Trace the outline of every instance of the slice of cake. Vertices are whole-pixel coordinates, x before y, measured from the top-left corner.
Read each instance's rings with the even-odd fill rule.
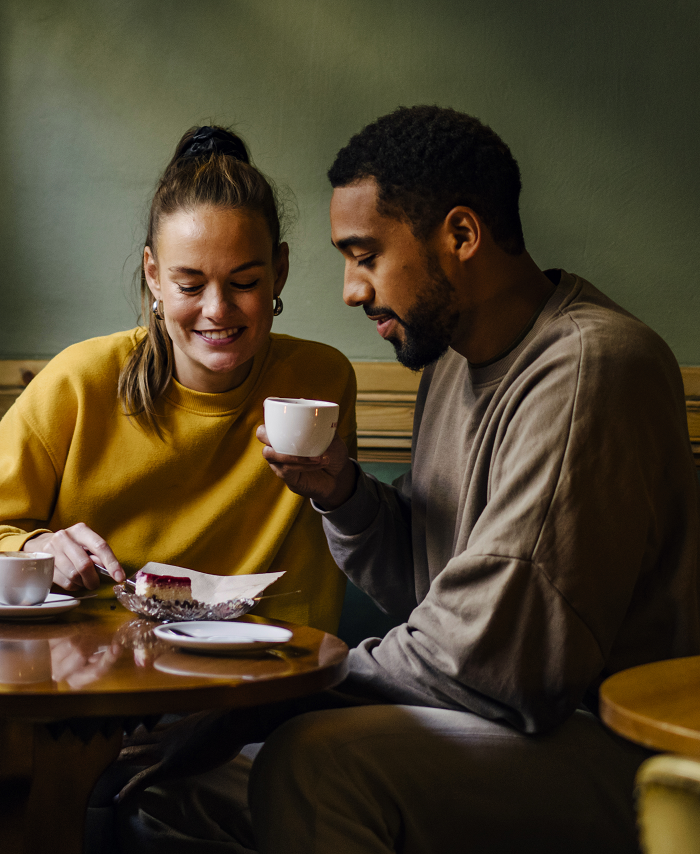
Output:
[[[140,571],[135,575],[136,594],[145,598],[153,598],[165,602],[192,603],[192,597],[191,580],[186,577],[162,575]]]

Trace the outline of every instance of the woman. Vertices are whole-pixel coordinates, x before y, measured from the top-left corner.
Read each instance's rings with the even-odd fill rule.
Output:
[[[337,626],[345,583],[329,554],[318,514],[270,471],[255,435],[267,396],[319,398],[340,402],[339,437],[355,452],[355,380],[349,361],[329,346],[270,333],[272,319],[283,310],[280,295],[288,274],[288,246],[281,241],[278,211],[270,184],[251,164],[241,139],[221,128],[204,127],[186,132],[159,183],[152,202],[140,284],[148,326],[76,344],[59,354],[31,383],[0,424],[0,550],[46,551],[55,555],[55,583],[70,591],[99,585],[92,560],[103,564],[118,581],[151,560],[221,575],[285,570],[273,592],[302,590],[301,594],[263,602],[255,612],[333,631]]]

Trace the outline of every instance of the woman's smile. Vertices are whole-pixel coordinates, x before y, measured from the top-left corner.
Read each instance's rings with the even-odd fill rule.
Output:
[[[195,334],[201,337],[208,343],[217,346],[225,345],[237,340],[244,331],[245,327],[237,327],[221,330],[193,330]]]

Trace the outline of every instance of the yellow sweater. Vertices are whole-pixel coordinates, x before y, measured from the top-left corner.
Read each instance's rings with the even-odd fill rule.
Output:
[[[28,386],[0,423],[0,551],[19,550],[31,534],[62,529],[81,521],[103,536],[129,574],[151,560],[219,575],[282,571],[287,572],[268,592],[302,590],[302,594],[261,602],[256,614],[336,631],[346,582],[330,556],[318,514],[306,500],[290,492],[265,463],[254,431],[263,420],[263,402],[266,396],[304,397],[332,400],[340,404],[339,434],[354,457],[356,451],[355,378],[347,358],[329,346],[271,333],[268,345],[256,355],[250,375],[240,387],[220,395],[191,391],[173,380],[159,403],[165,442],[122,414],[116,395],[120,368],[143,331],[138,329],[77,343],[56,356]]]

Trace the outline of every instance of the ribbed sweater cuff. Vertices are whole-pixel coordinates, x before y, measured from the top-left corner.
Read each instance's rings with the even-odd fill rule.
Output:
[[[353,536],[363,532],[373,523],[380,509],[380,504],[377,491],[372,478],[364,473],[359,465],[355,460],[350,460],[357,468],[358,474],[355,492],[344,504],[334,510],[324,511],[315,502],[311,502],[314,509],[322,515],[325,523],[330,524],[345,536]]]
[[[49,529],[38,529],[24,534],[24,532],[15,534],[9,533],[0,537],[0,551],[4,552],[15,551],[21,551],[25,543],[34,537],[44,533],[54,533]]]

